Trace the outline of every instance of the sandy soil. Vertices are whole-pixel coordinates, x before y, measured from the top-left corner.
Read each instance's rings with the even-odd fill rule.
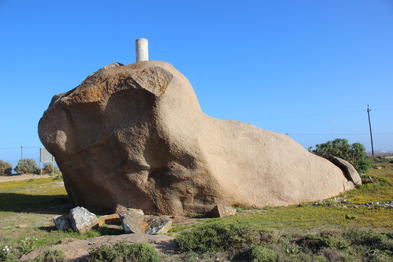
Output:
[[[5,176],[0,176],[0,183],[3,182],[16,181],[20,180],[35,179],[46,178],[51,176],[47,175],[43,175],[25,174],[21,174],[23,175]]]

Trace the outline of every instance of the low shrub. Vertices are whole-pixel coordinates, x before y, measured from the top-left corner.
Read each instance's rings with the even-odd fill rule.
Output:
[[[19,241],[18,244],[19,244],[17,247],[18,251],[23,255],[28,253],[35,249],[36,247],[36,243],[37,239],[35,238],[25,237],[25,238]]]
[[[323,249],[343,249],[347,247],[348,247],[348,242],[341,238],[337,236],[335,236],[328,234],[320,233],[322,234],[316,235],[308,235],[301,237],[294,242],[301,247],[306,250],[310,250],[311,252],[316,253]]]
[[[366,247],[373,250],[387,250],[391,252],[393,252],[393,240],[390,236],[390,234],[381,233],[370,231],[349,231],[344,234],[344,235],[352,244],[357,245],[365,246]]]
[[[0,160],[0,175],[10,175],[12,172],[12,165],[10,163]]]
[[[249,257],[250,261],[257,262],[275,262],[278,256],[274,250],[272,249],[260,246],[253,246],[249,251]]]
[[[345,259],[340,253],[335,250],[329,249],[323,249],[320,253],[327,261],[332,262],[344,262],[345,260]]]
[[[21,159],[20,161],[19,159],[17,166],[15,167],[15,171],[18,173],[25,173],[38,174],[40,173],[40,169],[36,163],[34,159]]]
[[[92,250],[89,254],[88,261],[91,262],[107,262],[124,261],[147,262],[156,262],[160,261],[160,257],[158,252],[150,245],[146,243],[140,243],[128,244],[124,242],[119,242],[112,246],[107,245],[103,245],[99,247]]]
[[[36,258],[31,261],[33,262],[65,262],[66,260],[66,258],[63,251],[61,250],[49,250],[47,251],[46,251],[37,256]]]
[[[258,243],[262,241],[266,242],[272,240],[272,235],[263,231],[253,231],[243,226],[232,224],[213,223],[206,225],[197,227],[190,231],[181,233],[176,239],[175,241],[179,250],[184,252],[193,251],[199,253],[219,251],[225,251],[238,249],[245,245],[248,245],[254,243]]]

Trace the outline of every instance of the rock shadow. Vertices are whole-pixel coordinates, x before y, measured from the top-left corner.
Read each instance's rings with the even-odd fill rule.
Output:
[[[73,206],[67,195],[35,195],[12,193],[0,193],[0,211],[7,212],[33,213],[42,214],[58,214],[67,213]]]

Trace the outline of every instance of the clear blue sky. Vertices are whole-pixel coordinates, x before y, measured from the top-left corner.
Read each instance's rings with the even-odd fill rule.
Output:
[[[311,0],[197,1],[70,1],[36,1],[0,0],[0,77],[1,99],[0,159],[11,161],[18,160],[18,145],[37,147],[41,146],[37,133],[37,123],[53,95],[74,88],[89,74],[106,65],[116,61],[127,64],[135,62],[134,40],[143,36],[149,39],[151,60],[163,60],[171,63],[191,80],[204,111],[217,118],[238,120],[253,124],[261,128],[286,133],[306,147],[338,137],[344,137],[353,142],[362,142],[369,149],[366,104],[371,105],[376,149],[393,150],[393,0],[339,0],[319,1]],[[31,148],[25,153],[37,157],[37,149]]]

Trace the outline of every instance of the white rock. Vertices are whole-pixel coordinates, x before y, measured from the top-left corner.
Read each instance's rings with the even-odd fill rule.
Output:
[[[91,229],[91,228],[97,224],[97,216],[86,209],[82,207],[76,207],[72,209],[71,209],[69,214],[71,225],[74,231],[79,232],[84,232]]]

